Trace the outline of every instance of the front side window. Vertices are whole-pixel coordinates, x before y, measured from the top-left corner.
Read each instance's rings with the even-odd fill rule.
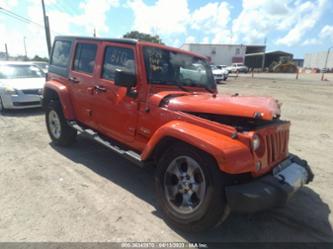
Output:
[[[69,41],[65,41],[57,40],[59,41],[55,41],[53,52],[51,60],[51,65],[62,67],[66,68],[68,66],[70,55],[71,46],[71,42]]]
[[[180,84],[184,86],[205,87],[214,88],[215,84],[213,76],[210,67],[206,61],[200,58],[193,56],[185,54],[158,48],[152,47],[144,47],[144,57],[146,69],[147,77],[150,83],[153,84],[176,85]]]
[[[0,79],[10,79],[29,78],[41,78],[45,77],[45,75],[43,71],[38,67],[34,65],[0,65]]]
[[[133,50],[129,48],[117,47],[108,46],[105,51],[103,69],[102,74],[102,78],[109,80],[114,80],[115,78],[115,72],[117,69],[120,70],[135,74],[135,65],[134,54]]]
[[[95,44],[84,44],[79,43],[76,48],[74,63],[73,68],[75,71],[82,72],[90,74],[92,74],[94,69],[97,50],[97,45]]]

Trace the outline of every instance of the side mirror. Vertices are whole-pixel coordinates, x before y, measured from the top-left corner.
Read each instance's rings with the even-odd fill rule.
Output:
[[[117,69],[116,68],[115,75],[115,79],[114,81],[116,86],[124,87],[129,88],[134,87],[136,84],[136,75],[132,73],[127,72]]]

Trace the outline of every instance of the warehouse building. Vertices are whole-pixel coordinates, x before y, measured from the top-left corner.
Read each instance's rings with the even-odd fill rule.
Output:
[[[295,59],[294,57],[293,62],[297,67],[298,67],[302,68],[304,65],[304,59]]]
[[[325,62],[327,55],[327,51],[321,51],[323,52],[310,53],[306,53],[304,57],[304,67],[307,68],[316,68],[321,69],[325,67]],[[327,68],[333,68],[333,52],[331,49],[331,52],[329,54],[327,64]]]
[[[274,62],[280,62],[282,59],[291,60],[293,59],[293,54],[282,51],[270,51],[272,52],[268,52],[250,53],[245,55],[245,65],[249,67],[250,68],[262,68],[263,64],[263,59],[264,61],[264,67],[267,68]]]
[[[229,66],[233,63],[245,63],[245,58],[246,54],[253,53],[259,53],[265,51],[265,46],[259,45],[260,46],[255,45],[233,44],[208,44],[190,43],[186,43],[181,46],[181,50],[182,49],[194,52],[202,55],[207,57],[213,64],[218,65],[225,65]]]

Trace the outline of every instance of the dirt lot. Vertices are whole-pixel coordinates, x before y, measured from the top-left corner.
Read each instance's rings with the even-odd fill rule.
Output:
[[[43,112],[39,110],[10,112],[0,117],[0,241],[187,241],[333,241],[332,223],[333,219],[331,212],[333,205],[333,83],[307,80],[302,81],[261,79],[253,79],[242,76],[236,80],[232,79],[220,87],[221,92],[257,95],[273,95],[283,102],[283,119],[292,120],[290,151],[295,153],[308,160],[316,175],[315,181],[298,193],[285,208],[277,209],[254,215],[233,215],[218,229],[207,234],[195,235],[182,234],[168,227],[156,210],[151,169],[141,169],[101,146],[81,136],[73,148],[64,149],[53,147],[45,129]]]

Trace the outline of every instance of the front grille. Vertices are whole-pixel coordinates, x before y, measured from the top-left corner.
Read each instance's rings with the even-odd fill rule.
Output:
[[[25,94],[37,95],[40,95],[41,93],[40,89],[25,89],[27,90],[23,90],[21,91]]]
[[[34,101],[30,102],[13,102],[13,105],[16,106],[32,106],[41,105],[41,102],[39,101]]]
[[[267,161],[268,165],[271,165],[281,160],[285,157],[288,152],[289,129],[285,130],[278,131],[274,133],[266,135],[265,139],[267,151]]]

